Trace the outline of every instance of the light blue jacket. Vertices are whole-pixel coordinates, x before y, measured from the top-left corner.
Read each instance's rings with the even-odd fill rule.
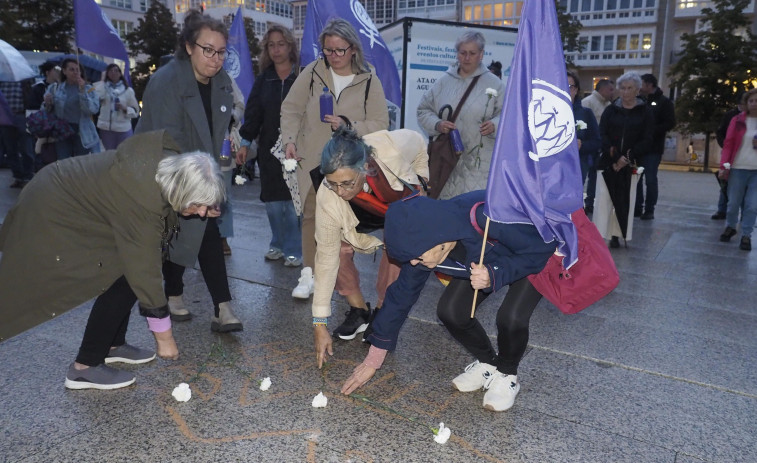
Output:
[[[79,128],[79,136],[83,147],[94,153],[100,152],[100,139],[93,121],[93,116],[99,111],[100,105],[99,98],[97,93],[92,85],[86,84],[83,92],[79,92],[79,105],[80,109]],[[65,83],[50,85],[46,93],[51,93],[53,96],[55,114],[58,118],[63,119],[66,96]]]

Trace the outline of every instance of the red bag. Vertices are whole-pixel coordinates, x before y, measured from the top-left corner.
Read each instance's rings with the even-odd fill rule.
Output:
[[[578,262],[568,270],[564,269],[562,263],[563,257],[554,255],[549,259],[545,267],[540,273],[528,276],[529,280],[540,293],[563,313],[572,314],[579,312],[604,297],[617,287],[619,280],[619,274],[604,240],[593,223],[586,216],[583,209],[579,209],[570,216],[576,228],[578,237]]]

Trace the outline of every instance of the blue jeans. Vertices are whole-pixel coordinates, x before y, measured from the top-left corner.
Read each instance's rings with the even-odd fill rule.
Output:
[[[658,168],[661,161],[662,154],[651,154],[642,156],[638,161],[640,166],[645,168],[642,176],[646,185],[646,199],[641,179],[637,188],[635,211],[641,211],[643,206],[644,213],[653,213],[658,199]]]
[[[757,170],[735,169],[731,169],[728,181],[728,205],[726,219],[726,225],[735,229],[738,222],[740,205],[742,206],[741,229],[742,236],[750,237],[757,217]]]
[[[301,224],[300,219],[296,214],[293,203],[290,199],[285,201],[276,201],[266,202],[265,205],[272,233],[272,238],[270,242],[270,248],[276,249],[282,251],[285,256],[294,256],[298,258],[302,258],[301,233]]]
[[[583,185],[588,175],[588,182],[586,188],[585,206],[591,206],[593,207],[596,189],[597,173],[596,165],[598,161],[598,154],[592,155],[579,155],[582,180],[582,185]]]
[[[74,130],[74,135],[64,140],[56,141],[55,145],[58,161],[72,157],[89,154],[93,151],[83,147],[79,133],[79,124],[68,123]]]

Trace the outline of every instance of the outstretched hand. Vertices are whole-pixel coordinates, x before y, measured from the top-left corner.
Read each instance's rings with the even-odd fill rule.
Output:
[[[341,389],[342,394],[348,395],[355,391],[366,383],[375,375],[376,369],[370,367],[363,362],[354,369],[352,374],[345,382]]]

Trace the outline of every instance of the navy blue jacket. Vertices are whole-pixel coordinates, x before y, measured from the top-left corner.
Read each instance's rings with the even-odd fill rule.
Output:
[[[425,197],[414,197],[392,203],[386,213],[385,228],[385,244],[388,255],[403,264],[398,279],[389,287],[382,307],[377,313],[372,326],[373,332],[367,339],[373,346],[392,351],[396,345],[398,334],[412,307],[417,300],[429,276],[435,271],[462,279],[470,279],[470,264],[479,262],[482,238],[471,222],[470,213],[474,205],[485,200],[485,191],[474,191],[446,200],[435,200]],[[484,254],[484,263],[488,268],[492,286],[483,291],[495,291],[527,276],[541,271],[556,248],[557,240],[545,243],[533,224],[506,224],[490,222],[487,244]],[[457,241],[457,246],[464,246],[466,258],[462,263],[448,257],[441,265],[432,270],[420,264],[413,266],[409,262],[435,246],[449,241]],[[481,229],[485,227],[486,218],[482,206],[475,210],[475,219]]]
[[[577,98],[573,104],[573,112],[575,121],[583,120],[587,126],[585,129],[576,129],[576,137],[581,140],[581,147],[579,150],[579,156],[596,156],[601,147],[601,138],[598,123],[592,111],[588,108],[583,107],[580,99]]]

